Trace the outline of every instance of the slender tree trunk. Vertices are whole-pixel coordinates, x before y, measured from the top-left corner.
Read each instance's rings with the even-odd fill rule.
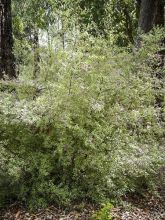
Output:
[[[61,34],[62,42],[62,46],[65,51],[65,37],[64,24],[63,19],[61,22],[62,28],[61,26],[62,33]]]
[[[165,10],[164,8],[165,4],[165,0],[159,0],[157,7],[157,11],[155,21],[155,25],[159,27],[165,27]],[[158,51],[158,54],[160,58],[159,67],[164,67],[165,50],[165,49],[161,49],[163,50]],[[164,48],[165,42],[165,37],[161,40],[160,44],[164,46],[162,47]],[[159,77],[163,79],[163,72],[162,70],[162,75]]]
[[[38,29],[34,29],[34,39],[33,44],[34,48],[33,46],[34,52],[34,78],[38,78],[36,77],[39,75],[40,71],[40,59],[39,44],[39,33]]]
[[[125,25],[126,29],[126,33],[128,37],[129,41],[129,42],[133,44],[134,42],[133,33],[133,29],[131,17],[130,18],[129,12],[126,6],[125,5],[124,9],[123,9],[126,21]]]
[[[136,18],[139,19],[140,15],[141,1],[142,0],[136,0]]]
[[[13,36],[12,23],[11,4],[11,0],[0,0],[0,77],[1,79],[6,75],[11,79],[16,77],[15,58],[13,52]]]
[[[157,54],[158,58],[158,62],[156,66],[156,67],[158,70],[157,74],[156,75],[157,77],[160,81],[160,85],[163,91],[164,85],[164,73],[165,55],[165,49],[163,49],[159,51],[158,52]],[[157,9],[155,21],[155,25],[159,27],[164,27],[165,22],[164,21],[165,17],[164,16],[164,12],[165,0],[159,0],[157,7]],[[162,115],[163,115],[164,101],[164,94],[161,94],[156,97],[156,105],[160,107],[162,110]],[[165,42],[165,36],[161,41],[160,43],[163,47],[164,48]],[[163,119],[163,117],[162,116],[162,121]]]

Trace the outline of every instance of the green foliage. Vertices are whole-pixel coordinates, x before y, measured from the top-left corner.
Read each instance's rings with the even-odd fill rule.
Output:
[[[102,36],[106,37],[107,33],[106,34],[107,29],[105,25],[105,23],[107,16],[107,7],[109,0],[96,0],[92,1],[88,0],[87,1],[81,0],[77,1],[75,1],[75,8],[77,8],[77,14],[78,20],[80,24],[82,30],[88,30],[88,32],[94,36],[102,35]]]
[[[164,133],[164,124],[160,120],[161,109],[155,107],[155,94],[157,90],[153,87],[156,78],[153,74],[152,66],[147,64],[157,49],[155,45],[159,39],[154,35],[148,36],[144,42],[143,48],[134,54],[115,48],[108,48],[109,42],[86,35],[87,40],[80,36],[73,50],[59,50],[51,53],[44,48],[41,48],[41,72],[36,80],[32,80],[33,63],[30,58],[27,65],[19,65],[22,72],[18,80],[10,82],[1,82],[0,93],[0,144],[1,148],[0,159],[0,198],[3,204],[16,199],[33,209],[51,204],[66,206],[77,201],[92,201],[100,204],[110,198],[118,198],[129,192],[141,192],[146,189],[157,188],[157,173],[160,167],[164,165],[164,154],[162,148]],[[107,211],[110,205],[106,205],[98,215],[98,219],[102,216],[108,220]]]
[[[104,207],[99,211],[94,214],[93,213],[92,219],[95,220],[112,220],[112,216],[110,215],[110,211],[113,207],[114,206],[110,203],[108,203],[102,206]]]
[[[134,44],[134,41],[136,36],[138,19],[136,15],[136,1],[124,0],[110,0],[108,4],[107,10],[106,27],[107,32],[111,41],[112,42],[117,45],[122,46],[127,46],[130,44]]]

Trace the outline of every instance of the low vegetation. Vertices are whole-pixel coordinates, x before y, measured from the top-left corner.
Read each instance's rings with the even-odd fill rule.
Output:
[[[40,50],[41,61],[40,66],[40,74],[34,81],[33,76],[33,62],[31,53],[26,54],[25,59],[28,60],[28,65],[20,64],[20,78],[10,81],[2,80],[0,84],[0,144],[1,148],[0,157],[0,205],[3,206],[17,200],[30,209],[42,208],[53,203],[64,207],[79,202],[91,202],[99,204],[114,200],[119,200],[124,195],[130,193],[143,194],[146,190],[156,194],[160,180],[159,170],[164,166],[165,157],[163,149],[164,133],[163,113],[157,102],[157,97],[162,97],[164,93],[161,82],[155,72],[162,71],[156,64],[159,60],[156,52],[161,49],[160,41],[163,31],[160,29],[143,38],[143,47],[137,51],[131,52],[130,48],[120,48],[111,44],[106,40],[89,36],[85,37],[80,37],[73,49],[46,52],[44,46]],[[107,215],[106,211],[99,212],[96,219],[109,219],[108,217],[100,218],[101,215]],[[19,56],[19,46],[14,53]]]

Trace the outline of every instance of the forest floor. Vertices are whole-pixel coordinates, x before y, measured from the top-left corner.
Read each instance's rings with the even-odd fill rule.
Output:
[[[150,197],[145,198],[134,197],[130,198],[125,198],[123,202],[123,205],[119,207],[116,207],[111,210],[112,220],[165,220],[165,198]],[[27,212],[16,204],[15,204],[11,206],[6,210],[0,213],[0,220],[90,220],[93,214],[93,213],[97,212],[97,208],[92,205],[86,205],[83,207],[78,205],[73,207],[72,211],[70,211],[62,210],[53,206],[43,210],[39,210],[39,211],[35,213],[31,213]]]

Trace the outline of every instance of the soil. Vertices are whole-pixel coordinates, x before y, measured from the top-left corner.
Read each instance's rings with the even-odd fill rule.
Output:
[[[1,212],[0,216],[0,220],[90,220],[93,214],[93,213],[97,212],[97,208],[92,205],[83,205],[85,206],[80,205],[74,206],[71,211],[63,210],[52,206],[46,209],[39,210],[35,213],[30,213],[26,211],[22,208],[16,204],[12,204],[8,209]],[[112,216],[112,220],[165,220],[165,198],[149,197],[141,198],[134,196],[136,197],[132,197],[124,198],[122,205],[121,205],[110,210]]]

